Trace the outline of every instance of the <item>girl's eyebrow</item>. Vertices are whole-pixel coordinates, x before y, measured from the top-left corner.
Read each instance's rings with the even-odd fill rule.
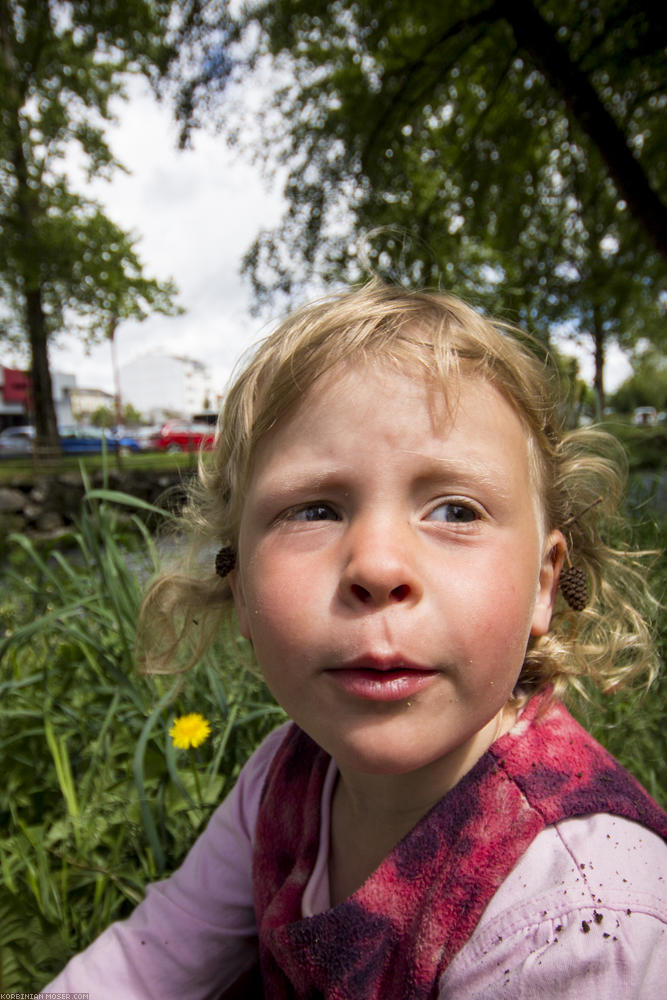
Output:
[[[298,468],[292,473],[281,470],[260,482],[260,501],[270,503],[273,498],[281,500],[294,494],[334,490],[349,490],[349,476],[342,472],[319,471],[309,471]]]
[[[492,492],[496,498],[511,501],[511,485],[507,481],[507,470],[487,461],[479,461],[472,457],[450,459],[427,456],[427,461],[422,473],[416,477],[418,482],[429,482],[458,485],[464,488],[471,486]],[[527,479],[526,486],[530,485]]]
[[[471,457],[451,459],[437,457],[419,452],[409,452],[424,461],[415,471],[413,481],[420,486],[425,486],[432,482],[436,486],[466,488],[470,486],[490,492],[497,499],[511,502],[512,490],[507,481],[507,470],[485,461],[478,461]],[[318,470],[298,468],[286,471],[283,467],[266,479],[260,489],[261,501],[270,504],[273,499],[280,499],[304,492],[312,493],[332,491],[348,492],[355,472],[344,468]],[[530,481],[526,479],[526,488],[530,489]]]

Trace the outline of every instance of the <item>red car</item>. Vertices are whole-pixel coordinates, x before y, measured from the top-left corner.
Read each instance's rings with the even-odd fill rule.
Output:
[[[215,429],[211,424],[173,420],[169,420],[161,429],[159,433],[151,437],[149,445],[151,449],[173,452],[185,451],[190,452],[201,450],[209,451],[213,448]]]

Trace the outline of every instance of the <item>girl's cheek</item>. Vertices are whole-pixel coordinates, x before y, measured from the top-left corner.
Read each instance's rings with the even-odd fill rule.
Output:
[[[228,580],[232,591],[232,595],[238,623],[241,634],[245,639],[251,639],[250,628],[250,617],[244,589],[239,570],[234,568],[228,575]]]

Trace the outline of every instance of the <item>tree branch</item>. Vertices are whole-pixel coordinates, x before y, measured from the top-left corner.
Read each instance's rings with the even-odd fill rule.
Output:
[[[465,53],[469,49],[480,39],[478,34],[465,38],[462,48],[457,52],[446,68],[441,63],[436,66],[434,61],[443,47],[453,38],[457,38],[466,31],[482,28],[498,19],[497,3],[494,1],[474,14],[452,24],[438,37],[424,48],[417,59],[406,65],[399,71],[395,71],[390,74],[398,83],[386,105],[384,110],[369,133],[361,153],[364,162],[371,156],[379,137],[389,129],[392,122],[397,120],[403,109],[413,106],[420,95],[429,92],[433,87],[433,77],[423,81],[417,94],[407,98],[407,93],[416,81],[419,74],[424,71],[429,64],[433,66],[436,79],[442,79],[450,67],[459,61]]]
[[[563,100],[575,121],[598,149],[620,194],[662,255],[667,256],[667,208],[651,185],[642,166],[628,145],[625,135],[602,102],[589,79],[571,59],[566,46],[559,41],[552,26],[543,18],[531,0],[498,0],[504,17],[510,25],[520,47],[526,51]]]

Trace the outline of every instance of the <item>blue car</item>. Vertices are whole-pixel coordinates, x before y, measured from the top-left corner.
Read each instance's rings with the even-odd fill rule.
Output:
[[[113,434],[111,431],[93,427],[71,425],[59,428],[60,442],[63,454],[100,454],[105,446],[108,453],[140,451],[140,445],[136,438],[124,433]],[[0,456],[11,456],[30,455],[33,449],[35,434],[34,427],[25,425],[9,428],[0,433]]]
[[[101,453],[105,446],[108,452],[123,451],[139,451],[139,445],[135,438],[128,436],[115,437],[110,431],[94,427],[86,427],[73,426],[59,428],[61,448],[64,454],[82,454]]]

